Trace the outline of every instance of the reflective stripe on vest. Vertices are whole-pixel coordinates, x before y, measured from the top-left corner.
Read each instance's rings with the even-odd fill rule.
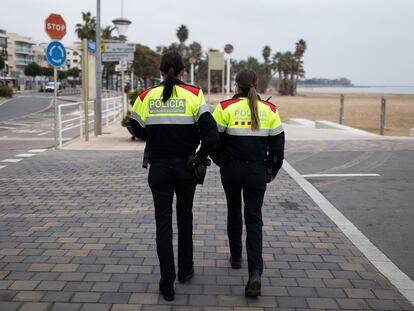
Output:
[[[255,130],[255,131],[249,128],[227,128],[226,133],[230,135],[239,136],[269,136],[269,129],[263,129]]]
[[[209,112],[209,108],[207,104],[204,104],[200,106],[199,109],[199,110],[196,116],[195,115],[196,122],[197,122],[201,115],[206,112]]]
[[[194,116],[154,116],[148,115],[145,123],[146,125],[163,124],[194,124],[195,122]]]
[[[283,132],[284,130],[282,125],[281,125],[277,127],[269,130],[269,136],[275,136]]]
[[[141,127],[145,128],[145,123],[139,115],[134,111],[132,111],[131,114],[131,118],[135,120],[139,123]]]

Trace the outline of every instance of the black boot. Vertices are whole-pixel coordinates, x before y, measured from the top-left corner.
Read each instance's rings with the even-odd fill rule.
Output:
[[[240,269],[241,267],[241,260],[242,262],[241,258],[236,258],[238,259],[231,257],[233,256],[230,256],[230,260],[231,268],[234,269]]]
[[[183,272],[179,270],[178,273],[178,281],[181,283],[183,283],[191,279],[194,275],[194,269],[193,267],[187,272]]]
[[[174,299],[175,292],[174,289],[174,282],[165,282],[161,277],[159,284],[160,293],[162,294],[163,298],[167,301],[173,301]]]
[[[248,283],[247,284],[245,288],[245,296],[248,297],[257,297],[261,295],[261,275],[258,271],[254,271],[249,277]]]

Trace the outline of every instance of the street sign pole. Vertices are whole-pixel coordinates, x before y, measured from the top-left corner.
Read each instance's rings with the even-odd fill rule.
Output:
[[[88,80],[88,52],[87,39],[83,39],[82,42],[82,89],[84,105],[85,131],[85,141],[88,142],[89,138],[89,107],[88,102],[89,98],[88,89],[89,91]]]
[[[58,107],[57,99],[58,89],[58,82],[57,84],[58,77],[57,72],[57,68],[63,66],[66,60],[66,50],[64,46],[58,41],[53,41],[47,46],[46,53],[46,57],[48,61],[54,68],[54,94],[53,98],[54,112],[54,137],[55,149],[57,149],[59,144],[59,132]],[[45,31],[52,40],[61,40],[66,34],[66,23],[61,15],[53,13],[46,18],[45,23]]]
[[[227,82],[226,93],[227,95],[230,94],[230,57],[228,57],[227,62]]]
[[[191,73],[190,71],[191,79],[191,85],[194,85],[194,65],[195,64],[191,63]]]
[[[57,67],[54,67],[54,96],[53,100],[54,106],[54,135],[55,149],[58,149],[58,112],[57,93],[57,87],[58,89],[57,82]]]
[[[100,50],[101,42],[101,25],[100,27],[101,19],[101,1],[97,0],[97,9],[96,32],[96,63],[96,118],[95,116],[97,133],[99,135],[103,134],[102,133],[102,77],[101,54],[101,48]]]
[[[120,61],[121,67],[121,86],[122,104],[122,119],[125,115],[125,108],[124,91],[124,87],[125,89],[124,82],[124,61],[122,60]]]

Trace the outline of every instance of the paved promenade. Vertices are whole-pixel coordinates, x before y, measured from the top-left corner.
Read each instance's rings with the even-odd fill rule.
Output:
[[[38,311],[97,310],[277,310],[414,310],[412,306],[367,259],[288,174],[283,169],[275,182],[269,185],[263,209],[264,221],[264,270],[262,296],[257,299],[245,299],[244,286],[247,280],[247,266],[245,253],[242,270],[230,270],[226,226],[226,207],[217,167],[213,166],[208,172],[206,183],[197,189],[194,205],[194,234],[195,276],[189,283],[176,285],[176,301],[167,304],[158,294],[159,271],[155,248],[155,232],[152,199],[147,183],[147,172],[141,168],[142,151],[56,151],[50,150],[1,169],[0,189],[0,310]]]

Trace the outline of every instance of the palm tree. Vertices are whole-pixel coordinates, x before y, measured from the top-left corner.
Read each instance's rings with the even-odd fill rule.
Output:
[[[282,71],[281,67],[282,67],[281,63],[282,53],[280,52],[278,52],[274,54],[273,59],[272,66],[276,73],[277,71],[279,80],[283,79],[282,78]]]
[[[295,47],[295,57],[299,59],[300,59],[303,57],[305,50],[306,52],[307,45],[305,40],[301,39],[300,39],[296,42]]]
[[[307,46],[306,41],[302,39],[300,39],[296,42],[295,47],[294,58],[295,56],[294,63],[293,72],[291,80],[291,82],[293,86],[292,95],[296,95],[297,85],[298,79],[301,75],[302,78],[304,75],[303,63],[302,58],[306,50]]]
[[[289,51],[282,54],[281,53],[280,62],[280,68],[282,75],[282,82],[280,86],[280,93],[283,95],[292,95],[292,87],[288,81],[289,79],[289,74],[291,79],[292,73],[295,65],[294,64],[295,60],[294,56],[292,52]]]
[[[187,57],[187,48],[184,42],[188,39],[189,34],[189,30],[188,29],[185,25],[181,25],[177,30],[177,32],[176,34],[178,38],[179,42],[178,47],[178,51],[183,57],[185,60]]]
[[[270,63],[269,62],[269,58],[271,54],[271,49],[270,47],[266,45],[263,49],[262,51],[262,55],[264,59],[266,64]]]
[[[269,59],[271,54],[271,49],[270,47],[266,45],[263,49],[262,51],[262,55],[264,59],[264,78],[262,90],[266,91],[267,87],[268,84],[271,78],[271,67]]]
[[[77,34],[78,38],[82,40],[83,39],[85,38],[89,40],[95,40],[96,36],[96,18],[92,16],[93,15],[89,12],[82,12],[82,16],[83,24],[80,23],[76,24],[75,29],[75,33]]]
[[[102,28],[102,39],[105,40],[109,40],[114,39],[114,36],[112,36],[112,32],[115,30],[115,27],[109,25]]]
[[[189,33],[188,29],[185,25],[181,25],[177,30],[177,32],[176,34],[179,40],[180,44],[184,44],[184,42],[188,39]]]

